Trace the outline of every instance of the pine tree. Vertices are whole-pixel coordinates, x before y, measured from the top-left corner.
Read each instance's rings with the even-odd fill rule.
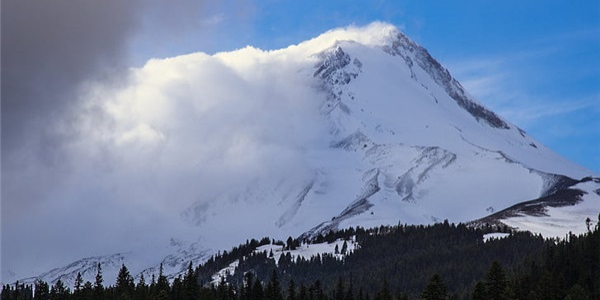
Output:
[[[122,266],[118,273],[115,288],[116,296],[120,299],[131,299],[135,288],[134,280],[133,278],[124,264]]]
[[[70,292],[66,287],[62,281],[62,280],[58,279],[57,281],[52,287],[50,291],[50,299],[53,300],[62,300],[67,299],[68,295],[69,296]]]
[[[170,290],[170,288],[169,283],[167,277],[164,275],[163,270],[163,265],[161,262],[159,269],[159,273],[158,278],[156,284],[156,291],[159,295],[163,290],[168,297]]]
[[[294,241],[292,237],[290,236],[289,236],[286,242],[287,246],[287,250],[294,250],[296,249]]]
[[[49,284],[44,281],[40,280],[36,280],[35,285],[35,291],[34,300],[49,300],[50,298]]]
[[[100,263],[98,263],[97,266],[97,273],[95,278],[94,287],[94,293],[95,299],[99,300],[104,299],[104,290],[102,272],[102,268]]]
[[[345,239],[340,252],[342,255],[346,255],[347,254],[348,244],[347,246],[347,242]]]
[[[271,277],[271,279],[267,286],[265,297],[268,300],[283,300],[283,297],[281,287],[276,270],[273,270]]]
[[[197,278],[193,269],[193,263],[190,261],[187,272],[184,278],[183,284],[184,288],[184,299],[187,300],[192,300],[196,299],[199,293],[199,287],[197,282]]]
[[[502,267],[498,261],[494,261],[486,277],[486,298],[490,300],[501,300],[506,299],[507,291],[507,286],[508,288],[506,277]]]
[[[286,300],[297,300],[296,289],[294,280],[292,278],[289,283],[288,285],[287,296]]]
[[[306,285],[302,283],[299,288],[298,296],[298,300],[308,300],[309,298],[308,291]]]
[[[74,283],[74,293],[77,294],[81,291],[81,289],[83,286],[83,280],[82,276],[80,272],[78,272]]]
[[[447,290],[445,285],[440,275],[434,274],[430,279],[424,290],[421,295],[421,299],[428,300],[442,300],[447,299]]]
[[[264,298],[264,290],[262,285],[259,280],[255,280],[252,289],[252,295],[251,299],[256,300],[263,300]]]
[[[81,299],[93,299],[94,297],[94,289],[93,285],[90,281],[86,281],[83,286],[81,292]]]
[[[376,295],[375,299],[378,300],[393,300],[393,297],[389,289],[389,284],[387,280],[388,279],[384,279],[382,288]]]
[[[250,271],[244,274],[244,280],[241,286],[240,293],[240,300],[252,300],[253,298],[252,288],[254,283],[253,278],[253,273],[254,272]]]
[[[174,280],[171,286],[171,290],[170,297],[172,299],[183,299],[184,295],[184,291],[183,284],[181,276],[177,276]]]
[[[344,300],[354,300],[354,293],[352,280],[352,276],[350,276],[350,282],[346,291],[345,295]]]
[[[320,280],[316,280],[312,286],[311,287],[311,291],[314,296],[315,297],[311,299],[318,300],[325,300],[325,298],[326,298],[324,293],[322,284]]]
[[[145,278],[143,273],[142,273],[138,282],[135,289],[135,294],[134,298],[137,300],[143,300],[147,299],[148,295],[148,287],[145,281]]]
[[[344,300],[345,294],[345,290],[344,283],[341,277],[339,277],[335,288],[334,293],[333,299],[336,300]]]
[[[589,294],[581,285],[577,284],[575,284],[569,291],[567,295],[564,299],[565,300],[589,300],[590,298]]]
[[[481,281],[477,283],[473,292],[472,299],[473,300],[486,300],[487,298],[486,285],[482,282]]]

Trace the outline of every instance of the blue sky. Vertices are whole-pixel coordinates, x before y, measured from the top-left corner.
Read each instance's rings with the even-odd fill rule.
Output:
[[[203,4],[192,6],[176,24],[157,23],[155,18],[146,18],[145,27],[131,42],[134,64],[140,65],[150,57],[164,57],[199,51],[210,53],[233,50],[249,45],[263,49],[279,49],[316,36],[330,29],[352,25],[364,25],[377,20],[391,23],[397,26],[412,39],[429,50],[473,95],[486,105],[523,129],[544,144],[572,160],[600,174],[600,62],[600,1],[338,1],[268,1],[223,1],[218,4]],[[172,33],[174,27],[179,34]]]

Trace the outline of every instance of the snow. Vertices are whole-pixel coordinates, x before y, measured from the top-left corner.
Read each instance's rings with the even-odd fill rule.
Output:
[[[586,222],[589,217],[592,226],[596,225],[599,217],[600,197],[594,190],[599,188],[597,183],[592,181],[576,184],[573,188],[577,188],[587,192],[582,198],[582,202],[576,205],[557,208],[553,207],[546,207],[546,216],[533,217],[531,216],[517,216],[503,220],[504,223],[519,230],[524,230],[538,233],[545,237],[554,238],[554,237],[563,238],[569,233],[578,234],[587,232],[588,228]]]
[[[339,239],[331,243],[326,242],[309,244],[310,243],[301,243],[300,246],[293,250],[286,250],[284,246],[269,244],[258,247],[255,251],[259,253],[264,252],[268,254],[272,252],[274,261],[277,263],[282,255],[286,255],[289,253],[294,261],[299,258],[310,259],[318,254],[320,255],[327,254],[341,260],[347,255],[351,254],[358,246],[353,236],[352,238],[347,240]],[[341,252],[343,245],[346,241],[347,249],[345,254],[339,253],[335,253],[335,248],[337,247],[339,252]]]
[[[272,252],[273,256],[269,258],[274,260],[276,264],[278,264],[280,257],[289,253],[293,262],[299,258],[303,258],[308,260],[315,256],[327,254],[341,260],[346,256],[352,253],[358,246],[354,236],[347,240],[338,239],[331,243],[324,242],[322,243],[312,243],[314,244],[302,243],[300,246],[293,250],[286,250],[285,246],[274,244],[269,244],[260,246],[253,251],[256,253],[267,253],[267,255]],[[239,260],[235,260],[226,267],[220,270],[212,276],[211,284],[218,285],[223,277],[235,274],[235,270],[239,264]],[[346,242],[347,249],[345,254],[340,253],[343,247],[344,242]],[[338,253],[334,252],[336,247],[338,248]]]
[[[239,260],[235,260],[235,261],[231,263],[226,267],[220,270],[210,278],[213,280],[209,284],[216,285],[214,286],[219,285],[222,279],[225,278],[229,275],[231,275],[235,274],[235,271],[239,264]]]
[[[501,239],[510,236],[510,233],[486,233],[488,234],[484,234],[483,238],[484,242],[488,242],[486,241]]]

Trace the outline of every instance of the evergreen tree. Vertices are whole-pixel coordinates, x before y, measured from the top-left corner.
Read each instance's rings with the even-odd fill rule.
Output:
[[[83,286],[81,292],[81,299],[86,299],[86,300],[95,298],[94,297],[94,289],[93,285],[90,281],[86,281]]]
[[[34,300],[49,300],[50,298],[49,284],[44,281],[40,280],[36,280],[35,285],[35,289]]]
[[[80,272],[78,272],[74,283],[74,293],[77,294],[80,292],[83,286],[83,280],[82,276]]]
[[[192,300],[197,299],[197,298],[199,291],[199,287],[197,282],[197,278],[193,269],[193,265],[191,261],[190,261],[187,272],[184,278],[183,284],[184,292],[184,300]]]
[[[11,289],[9,285],[3,285],[2,290],[0,293],[0,300],[10,300],[12,295],[11,294]]]
[[[440,275],[436,274],[430,278],[428,283],[423,291],[421,295],[421,299],[426,300],[442,300],[447,299],[447,290],[445,285]]]
[[[287,246],[287,249],[290,250],[296,250],[296,243],[294,239],[290,236],[289,236],[286,242]]]
[[[324,293],[322,284],[320,280],[316,280],[313,284],[310,289],[310,293],[315,296],[313,297],[311,297],[311,299],[316,300],[325,300],[325,295]]]
[[[252,295],[251,299],[256,300],[263,300],[265,296],[263,287],[259,280],[258,279],[254,281],[254,284],[252,288]]]
[[[577,284],[572,287],[571,288],[568,293],[567,296],[565,296],[564,300],[590,300],[590,298],[589,294],[581,285]]]
[[[340,253],[344,255],[348,254],[346,253],[348,248],[347,242],[345,239],[341,249]]]
[[[487,299],[486,285],[482,282],[481,281],[477,283],[473,292],[472,299],[473,300],[487,300],[488,298]]]
[[[173,299],[183,299],[184,295],[184,291],[183,284],[181,276],[177,276],[174,280],[170,290],[170,298]]]
[[[50,300],[65,300],[69,296],[70,292],[67,288],[62,281],[62,280],[58,279],[57,281],[52,287],[50,291]]]
[[[168,297],[170,290],[170,288],[168,280],[166,276],[164,275],[163,270],[163,265],[161,262],[159,269],[159,273],[158,278],[156,284],[156,293],[161,294],[164,290],[164,294]]]
[[[336,300],[344,300],[345,296],[345,289],[343,279],[340,277],[339,276],[334,292],[333,299]]]
[[[302,283],[299,288],[298,296],[298,300],[309,300],[309,296],[307,286]]]
[[[506,277],[504,271],[502,267],[498,261],[494,261],[486,277],[486,298],[490,300],[500,300],[507,299],[507,282]]]
[[[398,300],[409,300],[408,296],[407,295],[403,293],[399,293],[396,298]]]
[[[94,287],[94,293],[95,299],[101,300],[104,299],[104,290],[102,272],[102,268],[100,263],[98,263],[97,266],[97,273],[95,278]]]
[[[115,288],[116,295],[118,299],[131,299],[133,295],[135,288],[134,280],[133,278],[124,264],[123,264],[118,273]]]
[[[165,290],[160,290],[157,295],[156,298],[156,300],[169,300],[169,295],[167,291]]]
[[[142,273],[138,282],[135,289],[135,297],[134,295],[135,300],[144,300],[148,298],[148,287],[145,281],[145,278],[143,273]]]
[[[387,279],[384,279],[382,289],[376,294],[375,299],[378,300],[393,300],[393,297],[390,291],[389,286]]]
[[[288,285],[287,296],[286,300],[299,300],[297,299],[295,283],[293,279],[291,279]]]
[[[273,270],[271,277],[271,279],[267,286],[267,288],[265,294],[265,298],[268,300],[283,300],[283,297],[280,283],[278,278],[277,271],[278,270]]]
[[[244,280],[241,287],[240,292],[240,300],[253,300],[253,289],[252,291],[254,281],[253,280],[253,273],[254,272],[250,271],[244,274]]]
[[[346,291],[345,295],[344,300],[355,300],[354,298],[354,294],[352,281],[352,277],[351,275],[350,282]]]

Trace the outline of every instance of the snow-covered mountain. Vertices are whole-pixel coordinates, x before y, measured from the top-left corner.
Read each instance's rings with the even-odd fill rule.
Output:
[[[538,142],[521,129],[490,110],[471,96],[427,50],[416,44],[391,25],[375,23],[366,27],[333,30],[313,39],[285,49],[255,54],[258,50],[250,47],[230,53],[220,53],[213,56],[236,72],[267,64],[280,66],[259,72],[255,76],[270,76],[273,85],[304,85],[319,97],[305,101],[317,102],[319,123],[305,125],[317,128],[315,142],[301,147],[295,156],[302,168],[284,172],[285,176],[258,174],[246,185],[227,187],[210,199],[202,199],[190,206],[181,208],[181,218],[198,229],[186,246],[172,240],[173,252],[158,260],[135,263],[138,267],[130,269],[136,274],[144,273],[147,281],[162,262],[171,278],[184,271],[190,261],[200,263],[212,253],[238,244],[249,238],[267,236],[283,239],[289,237],[312,237],[324,232],[352,226],[369,227],[402,223],[421,224],[443,221],[501,224],[520,230],[528,230],[548,236],[562,236],[568,232],[580,233],[586,230],[585,218],[596,220],[600,210],[600,180],[598,175],[565,159]],[[78,271],[88,280],[93,280],[96,264],[101,263],[106,274],[116,274],[121,263],[139,260],[142,255],[134,252],[82,260],[41,275],[42,279],[52,282],[59,278],[71,283]],[[283,73],[290,75],[284,78],[298,78],[297,82],[278,82],[277,76]],[[269,97],[269,90],[264,90],[264,97]],[[153,63],[169,63],[165,60]]]

